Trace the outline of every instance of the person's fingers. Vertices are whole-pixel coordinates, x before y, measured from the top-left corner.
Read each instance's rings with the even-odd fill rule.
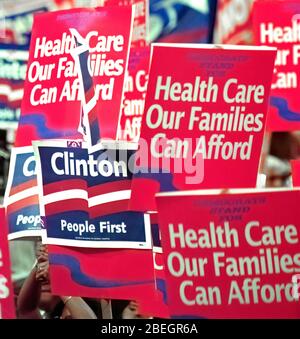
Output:
[[[37,252],[37,256],[39,256],[43,254],[48,254],[48,252],[47,245],[43,244],[39,245],[41,246],[38,246],[37,250],[36,254]]]
[[[37,272],[36,275],[36,279],[39,281],[47,281],[49,276],[48,271],[46,270],[41,270]]]
[[[47,245],[42,245],[41,247],[41,251],[46,253],[47,251]]]
[[[40,274],[42,273],[37,273],[36,276],[36,280],[39,281],[44,281],[45,278],[44,275]]]
[[[49,271],[49,265],[48,261],[43,262],[39,263],[38,264],[36,270],[36,279],[39,280],[43,280],[48,278],[49,274],[48,269]]]
[[[46,262],[40,262],[42,263],[38,263],[37,270],[38,272],[45,269],[46,267],[47,269],[47,265]]]
[[[44,253],[40,255],[40,257],[39,255],[37,259],[38,263],[40,263],[47,262],[48,260],[48,255]]]
[[[48,260],[44,260],[40,262],[38,262],[38,267],[42,267],[43,268],[49,266],[49,264]]]

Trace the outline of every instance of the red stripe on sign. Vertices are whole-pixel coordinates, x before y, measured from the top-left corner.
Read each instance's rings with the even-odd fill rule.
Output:
[[[33,205],[37,205],[39,204],[39,200],[38,195],[34,195],[27,198],[25,198],[9,205],[8,205],[7,209],[7,213],[10,214],[14,213],[16,211],[20,210],[25,207],[27,207]]]
[[[34,188],[37,186],[37,179],[33,179],[26,182],[13,187],[11,189],[9,193],[10,197],[11,196],[15,194],[18,193],[27,189]]]
[[[45,206],[45,215],[48,216],[60,213],[71,211],[81,210],[84,211],[88,211],[88,203],[86,200],[82,199],[78,199],[74,198],[75,199],[69,199],[67,200],[50,203]]]
[[[121,180],[119,181],[101,184],[91,187],[88,189],[89,197],[92,197],[103,194],[115,192],[123,190],[127,190],[131,189],[131,180]]]
[[[87,188],[87,184],[85,180],[83,179],[71,179],[69,180],[65,180],[56,182],[49,184],[44,185],[44,195],[46,195],[63,191],[73,189],[79,189],[86,190]]]
[[[94,206],[89,208],[90,217],[93,218],[100,217],[106,215],[124,212],[124,211],[128,211],[129,199],[125,199],[127,200],[116,201]]]

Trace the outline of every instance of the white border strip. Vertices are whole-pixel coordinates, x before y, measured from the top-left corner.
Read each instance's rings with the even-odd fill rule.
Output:
[[[35,157],[36,165],[36,169],[37,185],[39,197],[39,208],[40,218],[45,215],[45,207],[43,201],[43,181],[41,167],[41,163],[39,151],[38,147],[39,143],[40,142],[32,142]],[[43,233],[42,235],[42,240],[43,238]]]
[[[28,61],[29,56],[29,52],[24,50],[10,49],[0,49],[0,58],[7,59],[10,61],[13,60]]]
[[[1,121],[0,119],[0,128],[3,129],[11,129],[16,130],[18,126],[18,122],[16,121],[12,121],[10,122],[9,120],[5,121]]]
[[[98,145],[97,143],[98,150],[106,150],[104,149],[113,150],[137,150],[138,148],[138,143],[132,142],[122,141],[118,141],[110,139],[101,139],[100,143]],[[51,139],[53,140],[49,140],[33,141],[33,142],[34,147],[55,147],[68,148],[68,143],[73,141],[82,143],[82,145],[81,149],[85,149],[88,150],[88,146],[87,143],[80,139]],[[69,146],[70,150],[71,149],[73,148]],[[29,148],[33,149],[31,146]]]
[[[125,200],[129,200],[131,196],[131,191],[130,189],[128,190],[122,190],[114,192],[98,195],[94,197],[89,198],[89,207],[93,207],[94,206],[112,202]]]
[[[153,246],[153,253],[158,253],[162,254],[163,252],[162,247]]]
[[[200,190],[183,191],[177,192],[166,192],[158,193],[157,192],[156,197],[187,196],[191,196],[218,195],[225,194],[223,195],[236,194],[254,194],[261,193],[282,192],[287,192],[296,191],[300,192],[300,187],[297,188],[269,188],[259,189],[255,188],[243,189],[214,189],[208,190],[210,189]]]
[[[15,90],[13,90],[11,86],[6,84],[0,84],[0,95],[3,95],[7,97],[10,102],[21,100],[23,98],[24,90],[23,88]]]
[[[210,49],[235,50],[253,50],[265,52],[266,51],[277,51],[277,48],[273,47],[265,46],[240,45],[220,44],[214,44],[186,43],[152,43],[153,48],[154,47],[158,47],[179,48],[200,49]]]
[[[123,110],[122,109],[125,96],[125,84],[127,77],[127,71],[129,74],[129,60],[133,35],[134,31],[134,24],[136,9],[136,4],[135,4],[131,6],[131,22],[129,35],[128,44],[127,54],[125,63],[123,79],[123,83],[121,97],[119,109],[119,113],[117,127],[116,131],[115,140],[118,140],[119,131],[121,128],[121,122]]]
[[[151,245],[147,244],[147,242],[141,242],[119,241],[109,241],[93,240],[95,241],[75,240],[63,239],[47,237],[46,242],[47,244],[68,246],[86,248],[100,248],[107,249],[111,248],[118,249],[151,249]]]
[[[39,191],[38,192],[38,187],[32,187],[34,188],[30,188],[17,193],[9,197],[4,200],[4,206],[8,207],[7,206],[29,197],[36,195],[38,195]]]
[[[70,190],[67,190],[60,192],[53,193],[46,195],[43,196],[41,200],[44,205],[66,200],[78,199],[82,199],[86,201],[87,203],[88,196],[87,191],[80,189],[74,189]]]
[[[151,226],[151,222],[150,215],[145,213],[144,216],[144,221],[145,237],[147,246],[149,246],[149,248],[152,248],[152,241]]]
[[[19,231],[8,234],[8,240],[12,240],[25,237],[27,238],[30,237],[39,237],[43,234],[41,234],[41,230],[27,230],[23,231]]]

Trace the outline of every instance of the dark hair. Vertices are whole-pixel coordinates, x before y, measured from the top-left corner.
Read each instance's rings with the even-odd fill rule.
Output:
[[[52,319],[60,319],[61,316],[65,305],[64,304],[62,301],[59,301],[56,305],[53,310],[49,315],[49,318]]]
[[[93,311],[98,319],[102,319],[102,313],[101,304],[99,299],[89,298],[83,298],[83,299]]]
[[[285,160],[295,159],[297,156],[297,139],[291,133],[287,132],[273,132],[272,135],[270,147],[270,154],[280,159]]]
[[[125,308],[129,305],[130,301],[131,300],[112,300],[112,311],[113,319],[122,319],[122,313]]]

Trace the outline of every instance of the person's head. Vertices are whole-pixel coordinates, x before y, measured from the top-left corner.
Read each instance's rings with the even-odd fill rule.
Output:
[[[286,187],[290,186],[291,182],[290,180],[291,176],[291,170],[289,162],[285,161],[282,160],[276,157],[269,155],[266,159],[266,177],[267,175],[266,183],[266,187],[275,187],[273,188],[282,187]]]
[[[51,314],[55,309],[60,302],[60,298],[58,296],[54,296],[51,291],[51,288],[49,280],[48,282],[42,282],[41,288],[41,292],[39,304],[39,308],[49,314]]]
[[[93,311],[97,318],[101,318],[101,314],[102,312],[101,307],[100,300],[95,299],[91,298],[83,298],[84,302],[89,306],[92,311]],[[61,312],[60,319],[72,319],[72,316],[67,305],[64,305],[64,306]]]
[[[135,301],[130,301],[129,303],[124,309],[122,313],[122,318],[125,319],[147,319],[150,317],[141,314],[139,310],[139,304]]]

